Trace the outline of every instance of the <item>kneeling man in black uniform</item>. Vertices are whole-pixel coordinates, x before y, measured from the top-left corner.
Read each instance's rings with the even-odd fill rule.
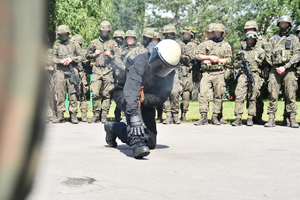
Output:
[[[131,65],[126,69],[126,73],[124,76],[115,87],[114,95],[113,97],[118,107],[123,111],[124,111],[127,119],[127,125],[122,122],[109,122],[105,123],[106,139],[107,144],[113,147],[117,146],[116,138],[118,137],[122,142],[127,144],[132,147],[134,158],[142,158],[150,153],[150,149],[154,149],[156,145],[156,139],[157,133],[155,117],[155,108],[162,105],[167,99],[171,92],[175,73],[174,69],[178,66],[181,54],[181,48],[175,40],[166,39],[157,44],[151,51],[139,55],[133,60]]]

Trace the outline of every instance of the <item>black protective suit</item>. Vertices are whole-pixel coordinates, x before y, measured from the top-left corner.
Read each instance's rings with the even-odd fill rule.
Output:
[[[173,71],[165,77],[160,77],[155,74],[150,67],[149,61],[150,53],[147,52],[139,55],[133,60],[131,65],[126,69],[126,73],[115,87],[114,95],[113,97],[118,107],[123,111],[124,111],[127,119],[127,125],[122,122],[117,122],[113,124],[113,131],[121,141],[131,146],[132,146],[141,141],[143,142],[151,149],[155,148],[156,144],[156,137],[157,133],[155,117],[155,108],[162,105],[170,95],[172,89],[175,71]],[[130,123],[129,119],[133,116],[140,116],[146,127],[144,135],[134,135],[129,133],[130,127]],[[138,99],[142,85],[144,88],[144,100],[139,108],[138,104]]]

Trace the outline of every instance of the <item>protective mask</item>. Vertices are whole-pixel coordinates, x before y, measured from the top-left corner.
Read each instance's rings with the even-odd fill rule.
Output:
[[[68,35],[67,35],[63,34],[65,35],[60,35],[59,38],[61,41],[67,41],[69,39]]]

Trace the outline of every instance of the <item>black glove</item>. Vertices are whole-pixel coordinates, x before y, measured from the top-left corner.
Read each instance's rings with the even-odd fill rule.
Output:
[[[146,128],[139,116],[134,116],[130,118],[130,134],[136,135],[140,135],[145,134],[145,130],[144,129]]]

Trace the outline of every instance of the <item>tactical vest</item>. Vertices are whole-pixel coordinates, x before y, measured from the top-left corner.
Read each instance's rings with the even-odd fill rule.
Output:
[[[225,51],[222,47],[223,42],[218,43],[214,43],[214,41],[210,46],[210,47],[209,51],[207,55],[214,56],[223,57],[222,53],[226,54],[225,53]],[[203,61],[201,66],[203,70],[210,71],[216,71],[223,70],[225,66],[224,64],[218,63],[204,64]]]
[[[255,48],[251,50],[245,50],[244,53],[245,60],[248,61],[250,69],[251,69],[251,71],[255,72],[259,71],[259,67],[256,61],[259,55],[258,56],[258,52],[256,48]]]
[[[292,44],[293,36],[291,36],[285,37],[287,36],[280,37],[279,35],[275,35],[274,38],[276,42],[276,43],[272,51],[272,53],[271,57],[273,65],[281,66],[288,62],[290,59],[292,54],[291,49]]]

